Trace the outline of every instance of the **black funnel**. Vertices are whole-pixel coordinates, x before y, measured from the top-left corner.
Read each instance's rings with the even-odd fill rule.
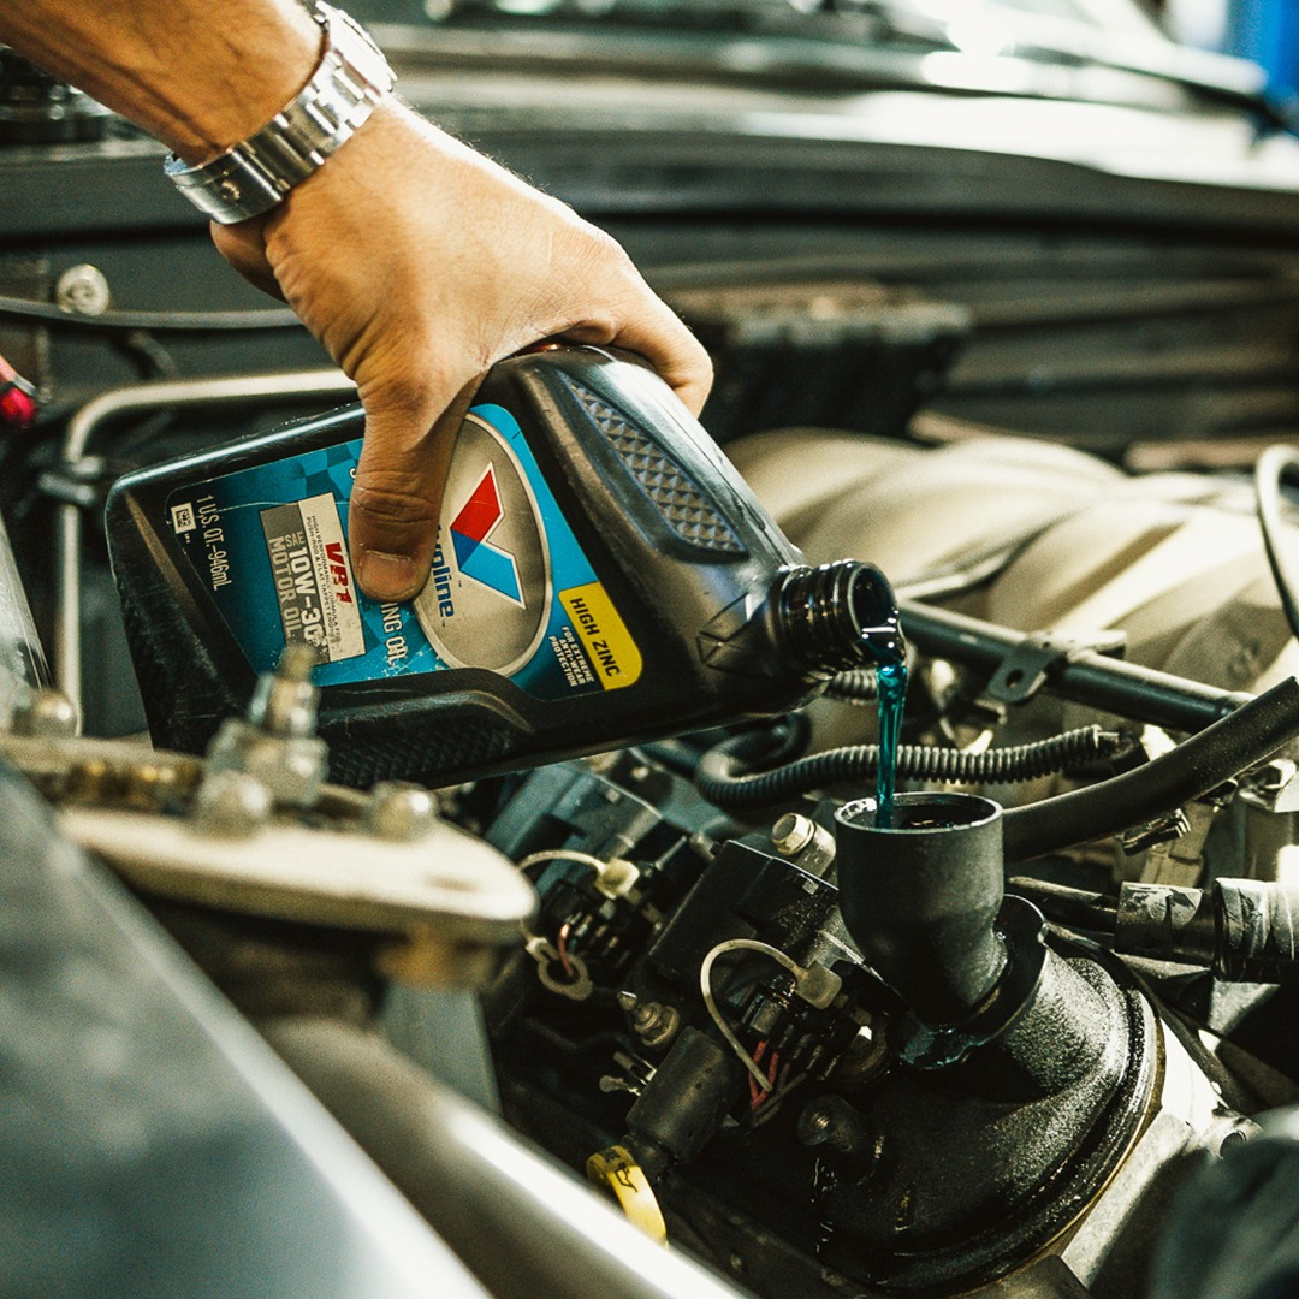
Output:
[[[955,1024],[967,1019],[991,993],[1007,962],[1005,947],[993,929],[1003,898],[1002,823],[999,805],[970,794],[918,792],[897,794],[891,829],[875,828],[876,800],[867,798],[846,804],[836,813],[837,875],[842,916],[850,934],[870,966],[901,998],[921,1022],[932,1027]]]

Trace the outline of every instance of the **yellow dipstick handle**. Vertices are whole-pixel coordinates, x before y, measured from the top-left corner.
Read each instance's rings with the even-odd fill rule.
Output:
[[[587,1179],[598,1189],[612,1196],[632,1224],[657,1243],[667,1246],[667,1229],[658,1201],[646,1175],[630,1151],[622,1145],[613,1145],[590,1156],[586,1165]]]

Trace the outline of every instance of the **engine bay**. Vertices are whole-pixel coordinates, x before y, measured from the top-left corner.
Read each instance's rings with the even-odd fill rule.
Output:
[[[311,664],[290,654],[242,693],[210,743],[156,743],[200,673],[178,649],[167,685],[132,667],[119,590],[103,541],[104,498],[120,477],[349,402],[352,388],[289,318],[225,277],[201,231],[164,207],[88,222],[81,187],[94,169],[153,165],[151,146],[126,134],[42,177],[49,149],[0,152],[0,168],[47,199],[48,232],[10,231],[0,254],[0,352],[33,404],[5,425],[0,582],[4,883],[17,925],[6,940],[16,1002],[42,1006],[15,1029],[10,1141],[30,1152],[32,1220],[59,1226],[80,1194],[104,1214],[62,1279],[0,1261],[5,1294],[108,1294],[141,1220],[178,1254],[225,1214],[254,1245],[222,1269],[197,1263],[194,1293],[707,1296],[987,1295],[1023,1299],[1245,1299],[1291,1293],[1299,1056],[1294,1024],[1299,793],[1299,627],[1285,557],[1296,541],[1287,444],[1299,427],[1295,242],[1264,212],[1252,238],[1189,217],[1142,223],[1138,190],[1114,223],[846,214],[821,194],[802,213],[750,212],[735,190],[676,212],[602,192],[609,227],[711,350],[718,382],[702,421],[783,534],[813,567],[855,559],[879,566],[897,593],[908,683],[899,736],[881,734],[880,671],[822,673],[812,702],[539,766],[440,781],[349,779],[346,726],[323,738]],[[302,1234],[374,1240],[404,1275],[344,1283],[331,1251],[287,1248]],[[262,1084],[272,1049],[365,1153],[337,1155],[284,1079]],[[319,1178],[402,1193],[342,1231]],[[78,1054],[86,1042],[162,1081],[108,1090]],[[897,750],[896,828],[876,825],[877,774]],[[256,1122],[217,1084],[227,1066],[266,1102]],[[70,1161],[30,1134],[74,1123],[85,1149]],[[529,155],[584,192],[557,136]],[[221,1059],[191,1049],[176,1005],[203,1020]],[[148,955],[99,956],[88,934],[113,931]],[[288,1132],[302,1157],[247,1177]],[[194,1214],[174,1211],[196,1175],[215,1188]],[[713,157],[714,175],[741,186],[745,160]],[[164,968],[175,1006],[147,982]]]
[[[1224,559],[1239,523],[1263,565],[1245,485],[1188,476],[1128,478],[1079,453],[1008,440],[977,440],[922,450],[803,430],[734,443],[731,455],[809,556],[855,552],[854,535],[893,559],[900,592],[946,582],[940,605],[901,604],[915,655],[899,762],[900,788],[978,791],[1005,808],[1006,858],[988,869],[998,887],[977,896],[978,846],[949,827],[962,887],[949,886],[941,917],[908,890],[930,863],[925,846],[899,856],[897,877],[844,827],[845,810],[868,789],[870,765],[830,758],[879,739],[872,707],[836,685],[811,711],[802,739],[724,740],[710,749],[650,746],[605,761],[535,772],[486,813],[469,801],[476,828],[529,871],[542,903],[529,949],[487,997],[508,1115],[574,1165],[612,1138],[625,1141],[657,1175],[669,1231],[758,1293],[967,1293],[1004,1275],[994,1251],[1017,1241],[1004,1293],[1065,1293],[1061,1264],[1094,1294],[1145,1294],[1142,1255],[1160,1231],[1144,1214],[1161,1192],[1136,1188],[1133,1168],[1160,1161],[1167,1176],[1195,1151],[1242,1140],[1259,1110],[1243,1093],[1292,1067],[1278,1054],[1284,988],[1230,986],[1221,947],[1242,904],[1225,897],[1264,878],[1285,892],[1285,849],[1266,867],[1255,854],[1261,785],[1290,776],[1284,756],[1220,782],[1182,805],[1177,825],[1126,802],[1126,782],[1172,753],[1156,694],[1187,688],[1206,721],[1234,689],[1264,690],[1287,677],[1292,647],[1264,571]],[[1033,1048],[937,1042],[916,1026],[959,1018],[941,967],[975,940],[954,930],[977,913],[1013,949],[1032,902],[1049,918],[1048,968],[1061,967],[1060,1019],[1037,1000],[1013,1022]],[[1146,705],[1077,683],[1117,662],[1152,668]],[[1113,745],[1061,755],[1053,773],[1020,749],[1091,726]],[[964,775],[905,779],[908,743],[971,762]],[[1205,885],[1224,899],[1201,957],[1174,936],[1203,903]],[[1142,563],[1161,545],[1197,547],[1184,529],[1206,528],[1201,570],[1164,552],[1145,565],[1155,584],[1142,590]],[[835,1001],[820,1007],[805,984],[820,966],[843,981]],[[637,882],[625,895],[607,883],[610,861],[635,865]],[[1053,1212],[1054,1193],[1093,1207],[1067,1227]],[[1082,788],[1096,799],[1076,822],[1061,794]],[[980,616],[1015,608],[1023,635]],[[1218,1065],[1251,1057],[1224,1092]],[[1032,1069],[1047,1060],[1071,1066],[1049,1083]],[[1027,836],[1012,822],[1036,804],[1039,813]],[[1270,955],[1290,949],[1281,934],[1260,941]],[[880,888],[856,898],[853,881],[870,876]],[[1213,704],[1190,681],[1222,690]]]
[[[1168,1187],[1229,1146],[1259,1140],[1258,1117],[1293,1100],[1292,931],[1294,646],[1259,539],[1250,484],[1234,475],[1130,474],[1077,449],[984,433],[928,443],[801,428],[733,440],[728,454],[808,559],[870,553],[894,571],[911,661],[898,764],[903,831],[890,835],[857,814],[879,764],[875,673],[844,672],[802,713],[427,791],[399,783],[364,792],[327,784],[310,683],[284,668],[203,758],[75,735],[70,708],[40,684],[39,642],[28,627],[8,629],[29,667],[14,678],[5,754],[60,811],[59,829],[118,870],[213,981],[312,1080],[295,1024],[330,1024],[402,1058],[401,999],[430,985],[471,991],[469,1091],[521,1134],[617,1198],[633,1224],[765,1297],[854,1293],[1172,1295],[1146,1285],[1152,1257],[1168,1234]],[[384,1089],[340,1101],[328,1079],[319,1092],[349,1128],[367,1130],[353,1109],[384,1108]],[[443,1076],[442,1018],[417,1018],[416,1046]],[[385,1137],[369,1150],[404,1190]],[[434,1195],[455,1199],[455,1174],[445,1169]]]

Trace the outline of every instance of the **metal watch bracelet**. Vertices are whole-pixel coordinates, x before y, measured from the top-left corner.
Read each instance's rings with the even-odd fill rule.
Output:
[[[170,154],[163,167],[183,195],[218,224],[234,224],[270,210],[349,139],[393,86],[394,76],[382,53],[356,21],[341,11],[317,0],[312,13],[324,31],[323,52],[318,67],[300,93],[256,133],[208,162],[192,166]]]

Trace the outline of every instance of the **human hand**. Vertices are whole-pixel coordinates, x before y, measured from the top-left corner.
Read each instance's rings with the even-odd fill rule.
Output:
[[[496,362],[545,337],[624,348],[644,356],[696,415],[706,398],[712,373],[706,353],[676,316],[651,292],[619,245],[556,200],[544,195],[391,100],[380,106],[352,140],[267,216],[212,230],[217,247],[249,280],[285,299],[356,384],[366,414],[366,434],[348,511],[352,554],[360,585],[373,598],[386,601],[411,598],[426,581],[435,545],[442,487],[459,423],[483,374]]]

